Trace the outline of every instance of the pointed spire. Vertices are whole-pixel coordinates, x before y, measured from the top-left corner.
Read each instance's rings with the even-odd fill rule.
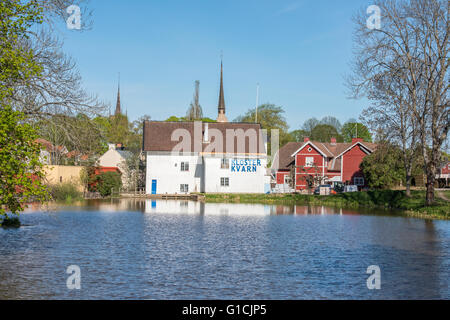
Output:
[[[121,110],[120,93],[120,72],[119,75],[118,88],[117,101],[116,106],[115,115],[121,114]]]
[[[228,122],[228,121],[225,115],[225,102],[224,98],[223,79],[223,61],[221,58],[221,66],[220,85],[219,101],[218,108],[218,115],[217,122]]]

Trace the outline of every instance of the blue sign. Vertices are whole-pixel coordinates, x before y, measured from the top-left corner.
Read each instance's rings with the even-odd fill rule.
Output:
[[[231,172],[253,173],[257,173],[257,168],[262,166],[261,161],[262,160],[256,159],[233,159],[231,165]]]

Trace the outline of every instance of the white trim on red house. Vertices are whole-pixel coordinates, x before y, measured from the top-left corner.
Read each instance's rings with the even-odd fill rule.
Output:
[[[321,148],[319,148],[310,141],[307,142],[295,152],[290,156],[292,157],[296,157],[297,154],[309,144],[310,145],[314,147],[322,156],[326,157],[328,156],[324,154],[320,149]]]
[[[363,150],[366,154],[370,154],[374,152],[369,148],[360,142],[356,142],[356,143],[352,145],[352,146],[348,148],[340,154],[335,157],[336,158],[338,158],[342,156],[346,153],[352,149],[357,145],[359,144],[364,150]]]

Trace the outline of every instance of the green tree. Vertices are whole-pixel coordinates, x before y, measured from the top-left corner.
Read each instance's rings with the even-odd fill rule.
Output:
[[[126,115],[115,115],[110,117],[109,122],[110,120],[110,129],[107,136],[108,142],[117,144],[118,143],[125,144],[129,138],[130,130],[130,124]]]
[[[106,197],[111,196],[113,190],[115,191],[113,192],[118,192],[122,185],[121,175],[119,173],[115,172],[106,172],[99,174],[96,178],[96,189],[100,194],[102,197]]]
[[[379,145],[376,151],[370,155],[364,158],[363,162],[361,164],[361,169],[370,188],[381,189],[387,189],[397,185],[401,184],[404,179],[405,175],[402,159],[402,154],[399,148],[387,143],[384,143]]]
[[[320,124],[316,126],[315,126],[311,133],[311,137],[310,135],[311,140],[316,141],[322,142],[326,143],[331,141],[331,138],[336,138],[338,143],[339,142],[343,142],[343,137],[342,137],[334,126],[325,124]]]
[[[7,224],[11,219],[7,214],[7,210],[17,216],[23,209],[26,203],[32,200],[45,201],[48,196],[47,190],[42,183],[43,173],[40,158],[40,146],[35,143],[37,136],[35,129],[29,124],[25,122],[24,114],[13,110],[11,106],[11,96],[17,83],[27,81],[30,77],[39,75],[42,69],[40,65],[35,62],[33,51],[22,46],[20,44],[27,36],[27,32],[32,25],[42,22],[42,11],[36,1],[29,1],[3,0],[0,4],[0,214],[3,218],[1,224]]]
[[[260,123],[263,129],[268,130],[268,137],[270,140],[271,130],[275,129],[279,130],[280,147],[281,146],[292,140],[292,138],[288,132],[289,127],[284,116],[284,111],[282,107],[271,104],[265,104],[258,107],[258,123]],[[235,122],[243,122],[254,123],[256,118],[256,113],[255,109],[249,109],[246,114],[235,119]],[[269,153],[271,149],[271,145],[269,141],[268,146],[269,150],[268,151]]]
[[[292,141],[297,142],[303,142],[306,137],[310,137],[310,134],[308,133],[304,130],[295,130],[291,132],[290,133],[291,138],[292,136]]]
[[[42,23],[42,10],[37,1],[32,1],[2,0],[0,3],[0,81],[0,100],[3,101],[13,93],[13,88],[16,83],[29,79],[30,77],[38,75],[42,69],[35,61],[32,50],[20,45],[23,40],[27,38],[27,32],[32,25],[38,23]]]
[[[47,198],[47,191],[42,182],[44,177],[40,155],[40,145],[34,142],[38,137],[32,126],[23,122],[24,118],[23,114],[17,111],[13,111],[11,107],[3,105],[0,109],[0,215],[6,217],[6,209],[15,214],[20,213],[23,209],[24,204],[33,200],[38,201],[45,201]]]
[[[341,132],[342,137],[343,135],[344,142],[351,143],[353,138],[361,138],[365,141],[368,142],[372,142],[372,136],[368,129],[364,124],[355,122],[348,122],[343,125]]]

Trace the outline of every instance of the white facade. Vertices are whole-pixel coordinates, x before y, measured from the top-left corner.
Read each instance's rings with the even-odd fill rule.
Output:
[[[173,155],[168,152],[147,152],[146,194],[180,194],[196,192],[209,193],[266,193],[270,188],[270,176],[267,175],[267,161],[266,156],[244,156],[220,157],[197,153],[177,155]],[[186,171],[186,162],[189,168]]]
[[[115,167],[119,169],[122,173],[122,182],[124,187],[128,186],[128,178],[127,180],[128,171],[126,163],[127,157],[131,156],[131,152],[120,150],[116,150],[116,146],[113,144],[109,144],[109,150],[98,159],[97,165],[101,167]]]

